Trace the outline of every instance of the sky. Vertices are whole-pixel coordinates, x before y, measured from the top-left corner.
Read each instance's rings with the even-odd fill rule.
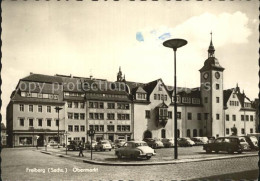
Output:
[[[161,45],[166,39],[181,38],[188,41],[187,45],[177,50],[177,71],[178,87],[200,87],[200,74],[198,70],[202,67],[207,57],[207,51],[210,41],[210,32],[212,31],[213,44],[215,48],[215,56],[219,61],[220,65],[225,68],[224,73],[224,89],[235,87],[237,83],[250,99],[253,100],[258,97],[258,68],[258,10],[259,4],[258,0],[244,1],[164,1],[129,1],[123,0],[114,2],[110,0],[106,1],[29,1],[6,1],[2,2],[2,68],[1,72],[2,82],[2,105],[1,112],[5,123],[6,106],[10,100],[11,93],[15,88],[20,78],[28,76],[30,72],[49,75],[60,74],[88,77],[92,74],[94,78],[100,78],[115,81],[118,70],[120,65],[127,81],[141,82],[146,83],[160,78],[168,85],[174,85],[174,66],[173,51]]]

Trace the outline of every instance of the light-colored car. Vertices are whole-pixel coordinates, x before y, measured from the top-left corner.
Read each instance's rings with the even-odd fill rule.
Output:
[[[115,147],[119,148],[123,146],[126,142],[124,139],[118,139],[116,140],[115,141]]]
[[[94,140],[92,140],[92,145],[91,144],[91,141],[87,141],[85,145],[86,150],[87,149],[91,149],[92,146],[92,148],[93,150],[95,147],[96,144],[97,146],[97,142]],[[91,146],[90,148],[90,144]]]
[[[163,148],[164,147],[163,143],[159,140],[156,140],[152,138],[146,138],[142,141],[144,141],[149,145],[147,146],[151,146],[150,147],[155,149],[156,148]]]
[[[165,148],[175,147],[174,146],[174,138],[162,138],[161,140]]]
[[[195,145],[202,145],[207,144],[208,139],[205,137],[194,137],[190,139],[195,142]]]
[[[109,141],[110,140],[100,140],[95,146],[95,150],[98,151],[98,150],[102,151],[106,151],[107,150],[111,151],[112,147]]]
[[[194,146],[195,144],[194,140],[193,142],[189,137],[182,137],[184,138],[179,138],[178,141],[178,145],[181,146]]]
[[[149,159],[153,156],[156,155],[155,150],[150,147],[149,147],[147,143],[143,141],[128,141],[121,147],[116,149],[115,152],[115,156],[116,154],[118,158],[122,158],[123,156],[133,158],[144,158]]]

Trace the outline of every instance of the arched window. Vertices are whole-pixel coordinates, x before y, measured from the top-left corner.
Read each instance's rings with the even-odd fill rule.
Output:
[[[202,137],[203,135],[203,130],[201,129],[199,129],[199,136]]]
[[[144,138],[152,138],[152,134],[151,131],[148,130],[144,132]]]
[[[190,129],[187,129],[187,137],[190,137]]]
[[[161,132],[161,138],[166,138],[166,133],[165,129],[162,129]]]
[[[193,129],[193,137],[197,137],[197,129]]]

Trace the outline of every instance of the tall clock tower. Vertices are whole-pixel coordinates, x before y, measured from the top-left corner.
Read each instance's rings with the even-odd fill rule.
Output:
[[[224,124],[225,118],[224,120],[223,99],[223,74],[224,68],[220,65],[218,60],[215,57],[215,49],[212,42],[212,32],[211,35],[211,39],[210,44],[208,50],[208,58],[205,60],[204,65],[200,70],[201,87],[200,85],[201,91],[201,95],[204,113],[204,135],[209,136],[213,136],[217,137],[220,136],[224,136]]]

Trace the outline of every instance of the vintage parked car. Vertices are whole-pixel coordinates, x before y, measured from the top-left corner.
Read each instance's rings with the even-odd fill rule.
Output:
[[[199,137],[195,137],[191,138],[192,142],[193,140],[196,146],[202,145],[205,143],[203,143],[201,138]]]
[[[114,149],[115,147],[115,143],[110,140],[107,141],[109,141],[112,148]]]
[[[214,151],[217,153],[220,151],[227,151],[228,153],[232,153],[236,152],[241,153],[245,150],[247,150],[249,147],[248,143],[246,142],[245,138],[241,137],[233,136],[229,136],[231,137],[220,137],[216,139],[215,140],[214,142],[203,145],[203,149],[206,150],[207,153],[212,153],[210,152]]]
[[[115,147],[118,147],[119,148],[124,145],[126,141],[123,139],[119,139],[115,140]]]
[[[93,150],[94,149],[96,144],[98,143],[94,140],[92,140],[92,146],[89,145],[91,145],[91,141],[87,141],[85,144],[85,149],[91,149],[91,146]]]
[[[116,149],[115,152],[115,156],[116,154],[118,158],[122,158],[123,156],[133,158],[144,158],[149,159],[153,156],[156,155],[155,150],[150,147],[149,147],[147,143],[143,141],[128,141],[121,147]]]
[[[174,146],[174,138],[162,138],[161,140],[165,148],[175,147]]]
[[[250,150],[259,150],[258,143],[258,141],[256,137],[254,136],[241,136],[244,137],[248,144],[249,144]]]
[[[193,141],[188,137],[182,137],[184,138],[179,138],[178,141],[178,145],[182,147],[183,145],[183,147],[188,146],[194,146],[195,145],[194,141]]]
[[[164,146],[162,142],[161,141],[150,138],[146,138],[142,141],[144,141],[149,145],[147,146],[151,146],[150,147],[155,149],[156,148],[163,148]]]
[[[110,140],[100,140],[95,146],[95,150],[98,151],[98,150],[102,151],[106,151],[107,150],[111,151],[112,147],[109,141]]]
[[[67,149],[70,150],[74,150],[72,151],[79,150],[79,143],[75,141],[70,141],[70,143],[71,144],[67,145]]]

